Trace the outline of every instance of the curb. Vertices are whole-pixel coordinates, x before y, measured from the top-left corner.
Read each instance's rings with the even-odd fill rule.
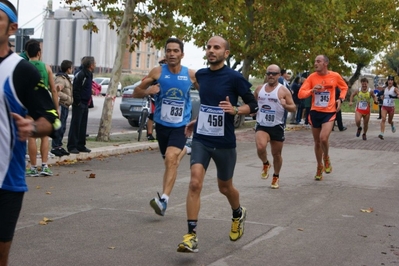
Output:
[[[47,163],[50,165],[60,163],[66,161],[85,160],[94,158],[99,157],[108,157],[108,156],[124,154],[148,149],[154,149],[158,148],[158,142],[151,142],[145,141],[147,142],[125,144],[92,148],[90,153],[71,154],[67,156],[57,157],[49,157]],[[41,166],[42,160],[41,162],[41,157],[37,157],[37,165]],[[27,165],[29,162],[29,160],[26,160]]]

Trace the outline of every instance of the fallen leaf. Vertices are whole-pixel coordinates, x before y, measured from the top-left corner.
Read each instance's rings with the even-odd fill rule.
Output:
[[[38,223],[41,225],[47,225],[47,222],[46,222],[42,220]]]
[[[36,189],[40,189],[42,187],[40,186],[36,186]]]
[[[373,212],[373,208],[371,207],[367,209],[361,209],[361,212],[368,213],[369,213]]]
[[[51,195],[53,193],[49,191],[46,192],[47,195]]]
[[[88,177],[89,178],[95,178],[96,176],[96,174],[92,173],[90,173]]]
[[[107,248],[110,249],[112,250],[116,248],[112,246]]]
[[[304,231],[304,229],[303,228],[299,228],[296,230],[300,231]]]
[[[44,217],[43,220],[45,222],[51,222],[54,221],[46,217]]]

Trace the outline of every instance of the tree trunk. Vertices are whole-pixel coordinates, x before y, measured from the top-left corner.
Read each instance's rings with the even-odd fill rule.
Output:
[[[250,69],[253,62],[254,58],[250,56],[246,56],[243,62],[242,70],[242,74],[244,78],[248,80],[249,78]]]
[[[117,87],[120,80],[121,74],[123,57],[125,53],[126,48],[127,40],[133,19],[133,14],[136,4],[136,0],[125,0],[125,8],[122,22],[119,28],[117,44],[117,49],[116,53],[115,60],[111,74],[112,74],[110,82],[104,103],[98,133],[96,140],[99,141],[110,141],[110,134],[112,119],[113,110],[117,91]]]
[[[364,64],[360,63],[358,63],[355,71],[353,75],[348,81],[348,92],[345,100],[349,100],[351,93],[351,89],[354,83],[358,80],[361,75],[361,71],[365,66]]]

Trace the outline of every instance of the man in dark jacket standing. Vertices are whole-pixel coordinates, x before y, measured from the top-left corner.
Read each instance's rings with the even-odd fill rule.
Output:
[[[92,85],[93,75],[92,73],[95,68],[96,63],[94,57],[88,56],[82,60],[82,70],[77,73],[74,79],[73,86],[73,94],[72,115],[68,137],[68,142],[67,147],[69,152],[74,154],[78,154],[80,152],[91,152],[91,150],[86,147],[86,136],[88,117],[88,105],[90,101],[92,92]]]

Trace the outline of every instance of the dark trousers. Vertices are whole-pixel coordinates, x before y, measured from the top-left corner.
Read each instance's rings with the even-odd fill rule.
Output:
[[[296,123],[300,123],[302,118],[303,109],[303,105],[301,104],[297,104],[296,107],[297,105],[296,121]]]
[[[55,136],[52,140],[52,148],[55,148],[62,147],[63,143],[62,142],[66,129],[67,120],[69,113],[69,108],[65,106],[61,105],[60,104],[61,109],[60,118],[62,124],[60,129],[56,132]]]
[[[336,115],[336,119],[337,125],[339,130],[342,131],[344,127],[343,124],[342,119],[342,115],[341,111],[342,110],[338,111]]]
[[[69,150],[76,149],[80,150],[86,148],[86,137],[88,117],[88,105],[82,103],[78,106],[72,105],[72,116],[69,130],[67,148]]]

